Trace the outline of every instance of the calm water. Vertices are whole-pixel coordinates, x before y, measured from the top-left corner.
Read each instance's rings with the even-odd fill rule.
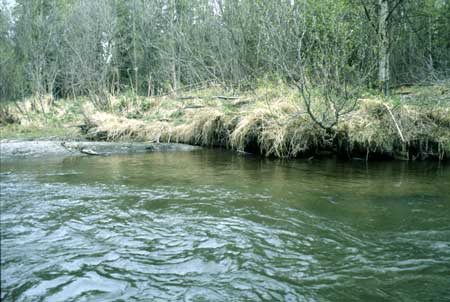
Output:
[[[436,163],[417,164],[393,163],[341,163],[334,161],[274,161],[242,156],[216,150],[187,153],[153,153],[129,156],[93,157],[41,160],[3,161],[1,168],[1,300],[5,301],[450,301],[450,168]]]

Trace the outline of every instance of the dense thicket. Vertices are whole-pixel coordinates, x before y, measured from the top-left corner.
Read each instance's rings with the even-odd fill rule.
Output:
[[[194,0],[15,0],[1,3],[0,15],[0,99],[4,100],[33,95],[51,94],[57,97],[86,95],[101,106],[109,95],[131,90],[142,95],[165,94],[186,86],[196,86],[217,83],[230,87],[248,88],[263,78],[327,87],[334,94],[348,86],[380,87],[380,82],[389,80],[391,84],[402,84],[448,77],[450,62],[450,2],[444,0]]]

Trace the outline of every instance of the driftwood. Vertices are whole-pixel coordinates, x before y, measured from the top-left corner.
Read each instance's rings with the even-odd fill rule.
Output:
[[[69,146],[64,140],[60,145],[66,149],[71,152],[78,151],[81,153],[88,155],[96,156],[100,156],[101,154],[91,149],[85,147],[73,146]]]
[[[99,153],[91,149],[83,148],[81,148],[80,151],[81,153],[89,155],[97,156],[101,155]]]

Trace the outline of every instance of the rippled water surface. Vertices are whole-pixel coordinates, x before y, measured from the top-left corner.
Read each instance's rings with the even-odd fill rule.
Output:
[[[342,163],[334,161],[277,161],[236,155],[228,152],[203,150],[190,153],[151,153],[131,156],[85,157],[45,160],[2,161],[1,169],[1,301],[450,301],[450,168],[436,163],[417,164],[393,163]]]

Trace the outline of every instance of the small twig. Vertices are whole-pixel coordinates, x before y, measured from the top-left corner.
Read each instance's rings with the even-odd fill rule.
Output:
[[[181,96],[179,97],[176,98],[180,100],[197,99],[202,99],[205,97],[197,96]]]
[[[241,97],[237,96],[213,96],[213,98],[228,100],[233,100],[238,99]]]
[[[187,106],[186,106],[182,109],[194,109],[203,108],[206,106],[200,105],[189,105]]]
[[[225,100],[233,100],[240,99],[240,97],[238,96],[209,96],[211,97],[205,96],[183,96],[175,98],[180,100],[197,99],[202,99],[215,98]]]

